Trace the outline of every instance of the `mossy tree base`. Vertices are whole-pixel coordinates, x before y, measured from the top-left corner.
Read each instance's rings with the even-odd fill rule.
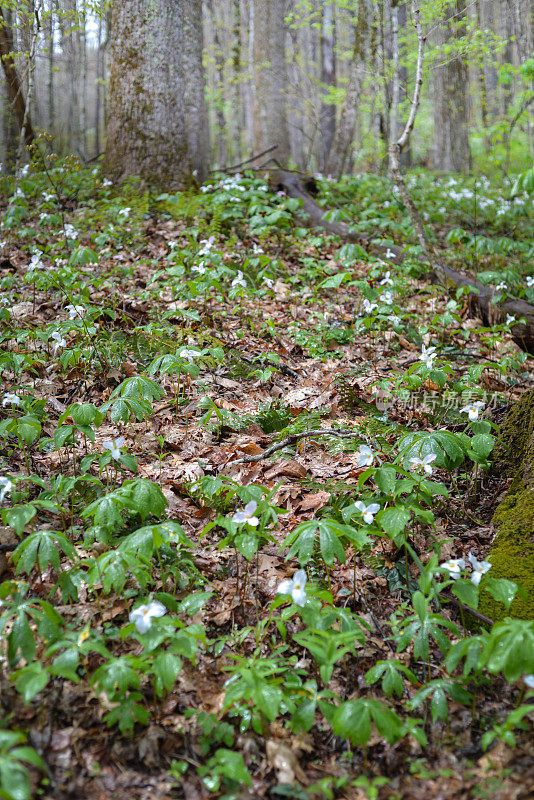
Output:
[[[499,530],[487,559],[492,563],[492,577],[509,579],[523,586],[527,594],[526,600],[517,596],[508,612],[485,592],[481,595],[480,612],[495,620],[501,619],[508,614],[523,619],[534,619],[534,390],[530,390],[510,411],[502,427],[501,440],[495,451],[495,471],[504,475],[511,475],[514,479],[503,501],[499,505],[492,520]]]

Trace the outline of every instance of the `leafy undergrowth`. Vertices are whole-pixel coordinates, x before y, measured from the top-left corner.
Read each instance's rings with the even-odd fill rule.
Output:
[[[406,215],[384,180],[365,176],[338,185],[322,179],[322,201],[346,214],[355,202],[361,229],[407,249],[402,267],[370,257],[359,247],[294,225],[295,200],[272,194],[261,176],[221,176],[198,192],[150,197],[131,183],[118,190],[94,171],[53,163],[4,182],[0,252],[2,404],[0,426],[0,580],[0,796],[22,800],[37,791],[44,797],[156,797],[526,798],[533,773],[527,745],[534,704],[534,623],[507,617],[496,625],[476,612],[479,596],[487,592],[507,610],[520,587],[499,578],[484,558],[494,535],[490,514],[507,486],[490,475],[491,455],[503,410],[533,383],[532,364],[510,339],[509,324],[484,329],[467,315],[461,291],[454,297],[427,283]],[[497,189],[483,183],[487,203],[501,203],[484,236],[498,248],[473,244],[471,262],[497,290],[534,300],[534,278],[524,273],[532,247],[525,221],[529,197],[499,200]],[[472,228],[470,185],[412,178],[432,234],[464,266]]]

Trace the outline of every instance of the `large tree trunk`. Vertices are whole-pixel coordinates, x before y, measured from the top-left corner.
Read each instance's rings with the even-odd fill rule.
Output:
[[[284,18],[285,12],[285,0],[254,0],[253,12],[254,106],[254,151],[259,152],[277,145],[274,156],[280,164],[287,164],[290,156],[290,147],[286,107],[287,91],[287,78],[285,40],[286,31]]]
[[[443,63],[434,70],[434,167],[439,170],[459,172],[468,172],[470,168],[470,153],[468,133],[469,89],[469,75],[467,63],[460,53],[449,54],[446,49],[456,39],[464,34],[467,18],[465,0],[456,0],[448,9],[448,16],[437,32],[438,43],[441,47],[441,58]]]
[[[31,145],[35,137],[30,117],[27,111],[22,86],[13,59],[13,40],[10,26],[4,15],[2,8],[0,8],[0,57],[5,75],[8,93],[15,115],[21,131],[24,129],[24,139],[27,146]]]
[[[122,0],[113,6],[106,152],[103,169],[116,180],[132,175],[138,176],[144,184],[157,190],[179,188],[190,182],[193,170],[198,170],[201,179],[207,166],[207,124],[203,89],[201,0]]]
[[[354,54],[350,69],[350,73],[344,102],[338,126],[331,149],[327,165],[327,171],[337,177],[341,177],[350,160],[352,142],[359,112],[359,103],[365,76],[366,67],[370,51],[371,31],[373,16],[373,0],[360,0],[355,36]]]

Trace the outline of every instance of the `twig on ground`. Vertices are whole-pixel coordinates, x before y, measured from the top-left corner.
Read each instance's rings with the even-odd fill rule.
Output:
[[[340,431],[333,429],[319,429],[317,430],[309,430],[299,433],[292,434],[281,441],[272,445],[260,454],[253,456],[249,456],[230,462],[233,465],[257,462],[267,457],[273,453],[295,443],[301,439],[317,436],[335,436],[339,438],[360,438],[365,440],[365,437],[356,431]]]

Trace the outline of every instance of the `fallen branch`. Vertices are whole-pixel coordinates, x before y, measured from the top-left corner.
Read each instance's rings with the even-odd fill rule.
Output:
[[[299,433],[292,434],[280,442],[274,444],[258,455],[244,457],[235,461],[229,462],[234,465],[257,462],[269,456],[273,453],[295,443],[304,438],[310,438],[314,436],[334,436],[340,438],[357,438],[366,439],[362,435],[355,431],[341,431],[330,429],[320,429],[316,430],[309,430]]]

